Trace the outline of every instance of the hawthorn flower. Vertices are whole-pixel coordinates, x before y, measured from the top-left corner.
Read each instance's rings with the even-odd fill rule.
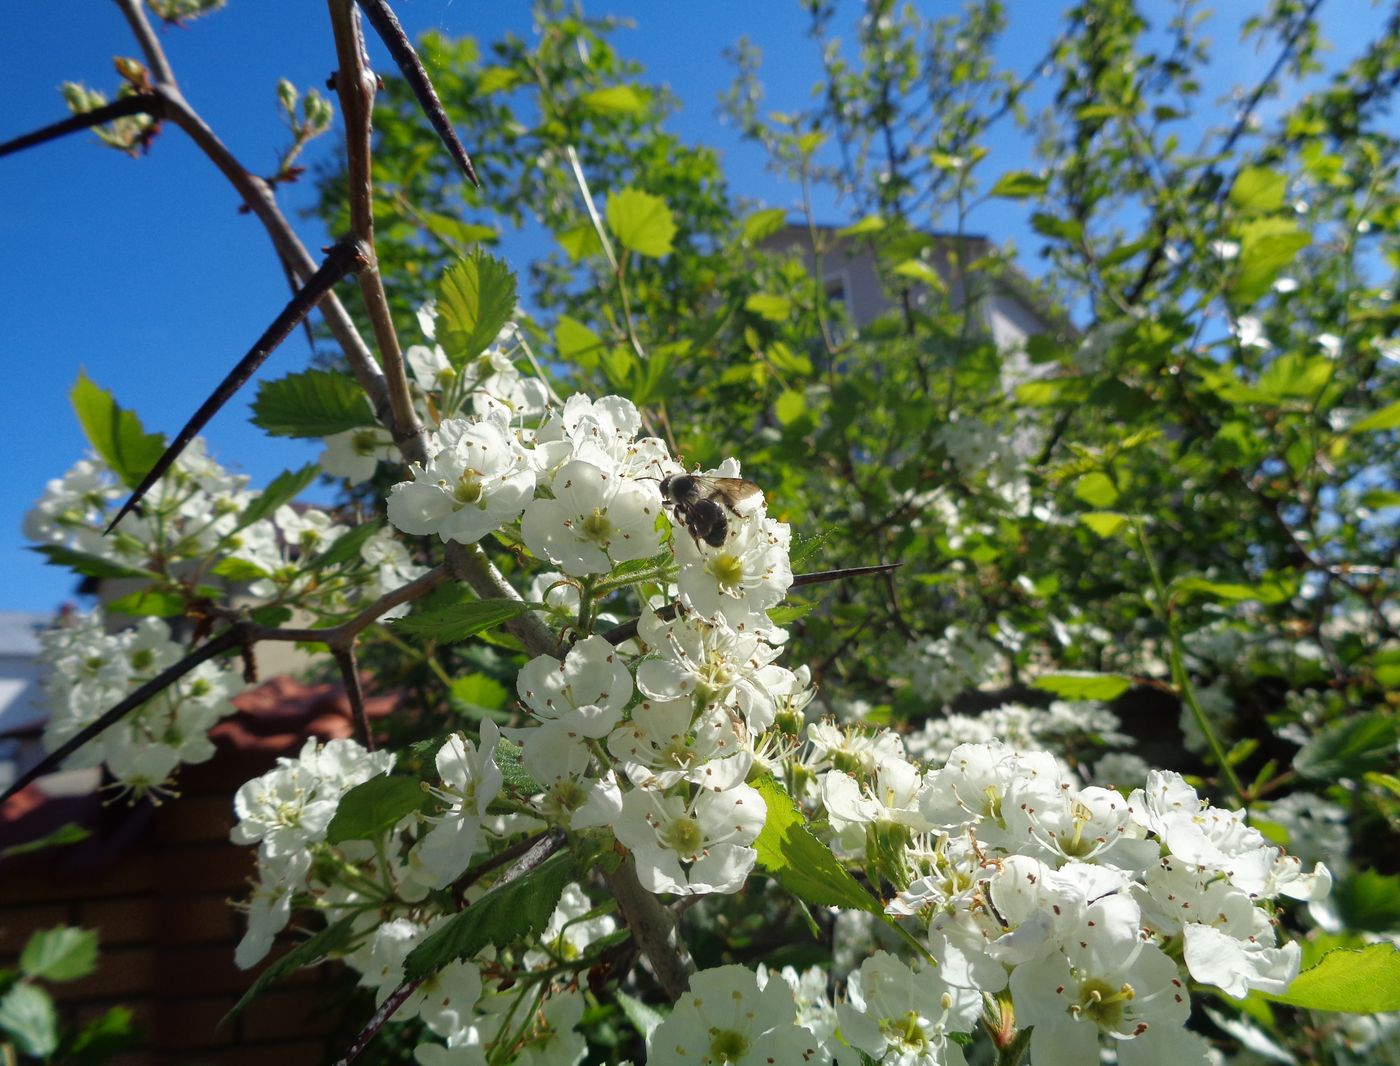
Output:
[[[975,990],[954,988],[946,984],[933,967],[916,971],[883,950],[868,958],[848,981],[848,1001],[837,1006],[842,1038],[876,1062],[896,1063],[900,1066],[963,1066],[965,1061],[959,1044],[949,1034],[971,1032],[981,1012],[981,995]]]
[[[761,988],[754,973],[743,966],[729,965],[695,973],[690,979],[690,990],[682,996],[666,1019],[652,1033],[648,1042],[648,1057],[651,1062],[700,1066],[800,1066],[814,1059],[817,1041],[811,1032],[797,1025],[793,995],[783,980],[768,980]]]
[[[599,739],[607,735],[620,719],[622,710],[631,698],[633,687],[632,677],[614,647],[602,635],[594,635],[577,643],[561,661],[549,655],[539,655],[521,669],[516,683],[520,697],[533,714],[542,721],[557,721],[580,737]]]
[[[742,520],[732,518],[729,537],[719,548],[702,543],[681,529],[673,532],[672,544],[681,567],[678,579],[681,603],[710,622],[726,624],[735,631],[762,634],[778,632],[766,612],[783,601],[793,577],[789,558],[790,528],[759,513]]]
[[[504,408],[493,407],[487,415],[475,420],[451,419],[442,422],[430,445],[431,457],[425,465],[412,465],[413,480],[394,485],[388,501],[388,516],[396,528],[414,535],[436,534],[443,540],[471,544],[519,516],[535,490],[535,476],[524,448],[516,440]]]
[[[736,731],[732,718],[720,709],[696,712],[688,698],[662,701],[643,700],[632,712],[630,720],[618,726],[608,737],[608,750],[623,763],[624,772],[636,787],[665,791],[683,780],[720,792],[744,781],[754,760]]]
[[[520,535],[531,551],[560,567],[565,573],[576,577],[609,572],[615,563],[651,557],[660,550],[661,532],[655,527],[661,499],[654,485],[623,478],[582,460],[567,462],[552,479],[553,499],[536,498],[525,509]]]
[[[500,791],[504,778],[494,759],[500,731],[489,718],[481,723],[478,745],[455,733],[439,750],[435,761],[442,784],[432,792],[450,805],[409,853],[409,863],[417,880],[434,888],[443,888],[450,884],[467,868],[474,853],[480,850],[482,821],[490,804]]]
[[[767,809],[760,794],[748,785],[740,784],[722,793],[699,789],[688,803],[683,797],[636,789],[623,796],[621,813],[614,827],[618,839],[634,853],[640,883],[652,893],[736,893],[743,885],[758,856],[751,845],[763,827]]]
[[[391,461],[397,453],[390,435],[381,427],[374,426],[348,430],[326,437],[319,461],[321,468],[332,477],[344,478],[353,485],[367,481],[373,476],[380,461]]]

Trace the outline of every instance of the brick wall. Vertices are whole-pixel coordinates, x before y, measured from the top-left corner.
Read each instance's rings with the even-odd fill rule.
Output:
[[[159,804],[115,802],[104,807],[101,796],[46,797],[36,784],[0,808],[0,847],[40,837],[70,821],[86,826],[94,835],[77,845],[46,850],[0,863],[0,968],[13,966],[26,939],[33,931],[65,923],[99,931],[98,970],[82,980],[47,986],[58,1002],[66,1024],[91,1020],[117,1004],[132,1008],[144,1036],[141,1048],[114,1060],[121,1066],[288,1066],[332,1061],[341,1050],[326,1038],[339,1023],[346,980],[332,965],[292,974],[266,991],[229,1025],[217,1025],[259,972],[236,969],[233,950],[242,934],[242,919],[228,901],[243,897],[254,866],[252,849],[227,842],[234,819],[231,798],[238,785],[270,768],[278,755],[296,755],[306,735],[351,735],[352,727],[342,693],[329,686],[308,687],[279,678],[239,697],[240,713],[220,724],[214,735],[219,752],[209,763],[181,769],[177,782],[179,797]],[[373,717],[389,713],[393,699],[370,700]]]

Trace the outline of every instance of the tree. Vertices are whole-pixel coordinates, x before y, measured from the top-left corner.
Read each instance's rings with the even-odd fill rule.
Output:
[[[1032,81],[998,74],[986,57],[1007,16],[992,0],[936,22],[885,2],[868,5],[853,53],[830,40],[836,9],[808,5],[827,73],[809,111],[762,117],[756,56],[740,48],[729,112],[803,191],[805,255],[773,244],[787,213],[736,205],[714,156],[665,132],[666,99],[610,46],[610,24],[543,4],[539,42],[502,41],[485,65],[472,44],[433,41],[435,95],[406,48],[372,126],[356,9],[334,0],[347,170],[321,179],[323,209],[342,238],[319,266],[299,245],[264,183],[222,160],[299,284],[298,295],[230,377],[228,390],[319,302],[338,360],[263,386],[253,420],[271,435],[328,438],[322,462],[251,493],[181,439],[169,448],[91,381],[74,398],[100,463],[80,465],[39,506],[40,549],[84,574],[139,576],[148,587],[112,606],[142,622],[112,638],[95,617],[49,638],[67,713],[50,723],[57,757],[99,758],[135,794],[161,789],[179,761],[192,761],[236,681],[218,657],[260,640],[324,644],[358,702],[362,661],[384,682],[414,684],[421,713],[392,730],[399,755],[362,741],[315,745],[239,790],[237,839],[260,848],[242,964],[262,958],[294,908],[323,910],[326,926],[268,972],[340,956],[375,988],[380,1006],[355,1051],[392,1017],[415,1017],[457,1051],[424,1041],[420,1062],[629,1055],[644,1039],[659,1062],[860,1057],[956,1061],[979,1026],[999,1062],[1086,1061],[1097,1049],[1192,1059],[1253,1029],[1288,1042],[1284,1011],[1393,1010],[1394,948],[1364,943],[1397,922],[1386,844],[1396,821],[1394,541],[1395,331],[1395,142],[1381,123],[1395,80],[1400,12],[1320,91],[1297,91],[1320,55],[1319,4],[1275,4],[1249,26],[1279,57],[1228,127],[1183,150],[1208,47],[1185,4],[1160,55],[1127,0],[1082,3],[1048,50],[1058,75],[1051,113],[1024,118]],[[988,198],[1028,204],[1060,313],[1018,353],[999,347],[984,314],[997,291],[1031,289],[1007,253],[965,235],[969,212]],[[478,247],[495,229],[452,208],[475,179],[454,125],[486,179],[510,190],[500,221],[539,219],[561,250],[530,266],[531,318],[508,266]],[[215,152],[145,31],[123,117],[158,114]],[[856,329],[829,295],[822,261],[855,246],[874,256],[890,311]],[[986,174],[989,130],[1022,120],[1039,141],[1040,168]],[[322,471],[388,520],[286,506]],[[1340,941],[1322,937],[1279,897],[1322,905],[1335,875]],[[851,213],[843,230],[816,225],[812,191],[827,185]],[[156,618],[202,620],[186,656]],[[1277,127],[1251,128],[1261,101],[1292,99]],[[1310,1030],[1347,1055],[1342,1025],[1320,1014]],[[234,612],[220,583],[247,584],[258,607]],[[333,287],[353,272],[364,300],[348,312]],[[442,712],[454,700],[480,723],[462,734]],[[396,40],[385,5],[364,0],[375,30]],[[1221,994],[1217,1021],[1192,1014],[1191,998]],[[755,977],[755,961],[825,964]],[[115,117],[81,100],[77,128]],[[1180,708],[1189,754],[1160,716]],[[744,1016],[715,1013],[731,997],[759,1006]],[[308,135],[327,123],[316,103],[303,112]],[[777,893],[741,891],[765,875]]]

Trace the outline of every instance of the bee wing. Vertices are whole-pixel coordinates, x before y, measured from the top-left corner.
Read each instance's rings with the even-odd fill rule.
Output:
[[[745,479],[724,477],[698,476],[696,478],[703,490],[717,497],[731,509],[740,514],[741,505],[745,505],[742,510],[747,511],[762,501],[762,491],[759,485]]]

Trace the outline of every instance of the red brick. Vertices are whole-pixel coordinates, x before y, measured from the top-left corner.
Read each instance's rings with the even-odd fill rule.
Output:
[[[159,925],[154,934],[155,942],[164,945],[187,945],[217,943],[224,944],[230,957],[243,932],[243,922],[225,894],[203,895],[177,895],[161,899]]]
[[[36,931],[60,925],[75,925],[71,906],[61,904],[16,906],[0,909],[0,957],[18,956],[30,935]]]
[[[243,1036],[248,1040],[269,1040],[326,1035],[340,1022],[342,1005],[334,1002],[331,991],[323,986],[266,991],[247,1008],[242,1016]]]
[[[63,1001],[102,998],[125,999],[138,995],[149,994],[156,986],[157,953],[151,947],[100,949],[96,972],[76,981],[50,986],[50,990],[56,999]]]
[[[152,1024],[148,1034],[150,1047],[161,1050],[188,1050],[227,1046],[233,1042],[235,1031],[234,1022],[220,1027],[219,1023],[236,1002],[232,996],[203,999],[176,999],[160,1002],[152,1011]]]
[[[197,843],[210,842],[227,843],[230,830],[236,822],[231,793],[218,795],[202,795],[184,796],[163,806],[156,821],[156,838],[162,843]]]
[[[181,847],[162,851],[155,863],[161,871],[160,890],[163,895],[207,893],[233,893],[243,891],[256,868],[256,853],[254,848],[221,844],[219,845]]]
[[[154,901],[147,895],[135,897],[81,901],[76,905],[79,924],[86,928],[97,928],[102,948],[131,944],[149,943],[154,935],[156,924]]]
[[[332,1058],[324,1041],[288,1041],[282,1042],[211,1050],[200,1054],[197,1061],[202,1066],[305,1066],[328,1061]],[[162,1058],[162,1065],[189,1062],[189,1055],[176,1060]],[[150,1066],[149,1060],[144,1066]]]

